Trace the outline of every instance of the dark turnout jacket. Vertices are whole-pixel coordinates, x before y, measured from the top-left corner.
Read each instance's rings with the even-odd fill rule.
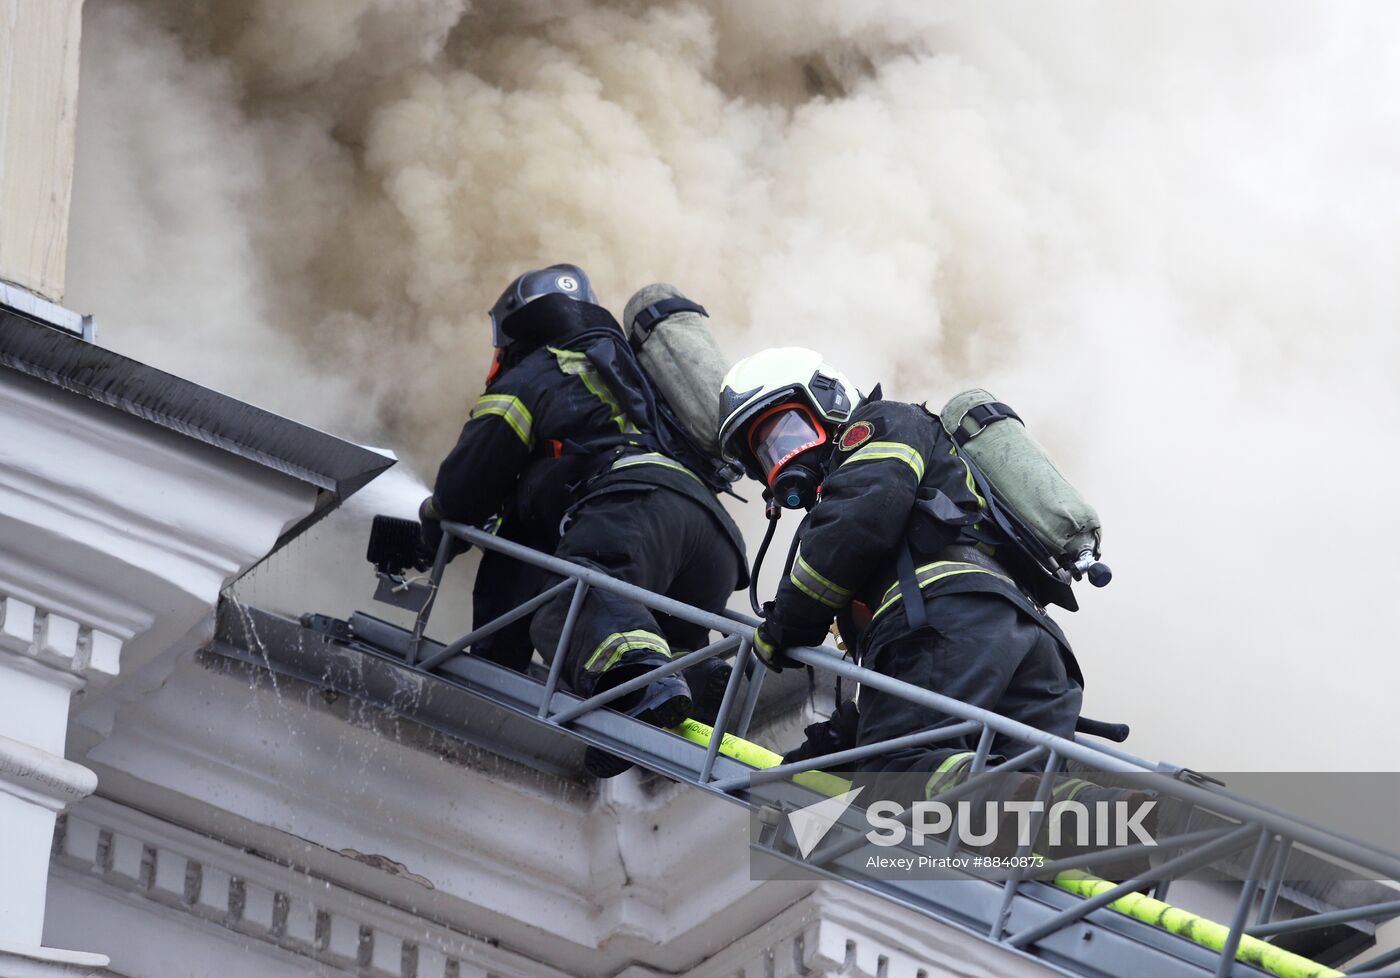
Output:
[[[603,308],[558,296],[544,296],[510,318],[516,342],[506,349],[501,367],[476,402],[456,444],[440,466],[433,492],[434,507],[444,520],[480,525],[498,514],[528,529],[535,540],[556,535],[565,513],[589,497],[639,487],[661,487],[691,499],[709,511],[733,545],[738,565],[744,564],[741,534],[716,498],[716,487],[706,482],[661,433],[653,394],[614,318]]]
[[[910,546],[912,569],[924,599],[961,592],[986,592],[1005,598],[1050,632],[1062,648],[1072,675],[1079,676],[1064,635],[995,560],[979,558],[988,549],[974,550],[958,524],[971,525],[986,508],[975,481],[937,417],[919,405],[873,399],[861,406],[839,432],[825,471],[820,497],[799,530],[799,545],[789,573],[781,582],[769,620],[783,645],[819,644],[835,616],[854,601],[863,602],[881,631],[907,623],[897,569],[902,548]]]

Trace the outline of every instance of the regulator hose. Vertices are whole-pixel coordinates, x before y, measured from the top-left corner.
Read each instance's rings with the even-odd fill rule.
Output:
[[[765,489],[763,493],[765,504],[765,513],[768,523],[765,533],[751,568],[748,594],[753,613],[759,617],[763,617],[763,610],[757,596],[758,579],[762,564],[775,532],[778,521],[781,515],[781,509],[769,490]]]

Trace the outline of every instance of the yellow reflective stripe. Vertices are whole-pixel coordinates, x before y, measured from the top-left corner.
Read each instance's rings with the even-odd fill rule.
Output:
[[[830,608],[837,609],[840,605],[833,602],[808,586],[799,578],[795,569],[790,576],[790,581],[800,591],[809,597]]]
[[[642,454],[627,456],[617,461],[610,467],[610,471],[641,465],[656,465],[684,473],[697,481],[701,481],[697,475],[684,466],[659,453],[642,453]]]
[[[964,778],[966,773],[965,768],[969,767],[974,757],[974,752],[954,752],[942,762],[926,782],[924,795],[926,800],[931,799],[935,794],[959,784]]]
[[[532,427],[533,421],[531,413],[522,401],[515,396],[496,394],[484,394],[478,399],[469,416],[473,419],[483,416],[499,416],[504,420],[528,447],[533,446]]]
[[[953,561],[940,561],[917,568],[916,575],[920,590],[934,583],[949,577],[972,573],[984,573],[1010,582],[1010,578],[979,566]],[[877,617],[902,599],[903,595],[897,582],[886,591],[881,604],[872,617]]]
[[[609,411],[612,420],[622,433],[638,433],[637,427],[625,414],[619,402],[603,380],[592,363],[583,352],[547,347],[554,356],[561,371],[567,375],[579,377],[591,393],[601,401]]]
[[[774,654],[776,648],[771,642],[765,641],[759,628],[755,626],[753,637],[754,644],[764,653],[770,657]]]
[[[911,446],[896,442],[870,442],[863,446],[844,460],[841,464],[846,466],[857,462],[893,459],[905,462],[914,473],[917,481],[922,481],[925,470],[925,462],[921,454]]]
[[[1072,801],[1079,793],[1092,786],[1091,783],[1080,779],[1070,778],[1052,786],[1052,796],[1061,801]],[[1064,799],[1060,797],[1064,793]]]
[[[849,597],[851,593],[849,589],[839,586],[823,576],[805,560],[799,549],[797,560],[800,566],[826,588],[842,596]]]
[[[965,482],[966,486],[976,499],[980,510],[988,509],[986,500],[978,489],[970,467],[965,459],[959,452],[955,445],[949,448],[949,454],[955,456],[963,465],[965,472]]]
[[[935,772],[937,774],[942,774],[946,773],[956,764],[965,758],[970,758],[973,756],[972,752],[961,752],[952,754],[939,765]]]
[[[842,608],[849,600],[852,594],[849,590],[831,582],[819,573],[804,559],[799,551],[798,556],[789,578],[790,582],[805,594],[827,607],[835,609]]]
[[[584,670],[592,672],[602,672],[612,667],[626,652],[638,649],[646,649],[658,652],[665,657],[670,658],[670,651],[665,639],[655,633],[643,630],[634,630],[609,635],[594,651],[585,663]],[[599,659],[607,654],[607,659],[601,665],[597,665]]]

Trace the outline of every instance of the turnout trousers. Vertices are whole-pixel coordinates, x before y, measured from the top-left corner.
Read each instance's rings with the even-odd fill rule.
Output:
[[[555,555],[602,571],[614,577],[713,613],[721,613],[740,576],[740,559],[716,519],[700,503],[658,485],[631,484],[614,486],[580,503],[562,536]],[[600,589],[590,589],[580,610],[562,672],[566,685],[583,697],[634,676],[641,667],[654,666],[662,658],[703,647],[708,641],[709,630],[650,610],[641,604]],[[572,597],[567,591],[538,610],[529,629],[535,647],[550,662],[556,651]],[[600,685],[601,677],[610,673],[606,686]],[[551,576],[545,587],[559,579]]]
[[[1058,640],[1008,599],[986,591],[965,591],[924,596],[930,627],[912,631],[901,609],[874,625],[864,650],[863,664],[879,673],[1014,719],[1048,733],[1072,739],[1082,700],[1082,688],[1069,676]],[[876,790],[871,794],[908,804],[950,785],[938,778],[956,761],[969,758],[979,739],[976,733],[924,747],[906,748],[863,760],[855,780]],[[864,686],[859,696],[858,746],[959,722],[958,718]],[[1031,746],[998,734],[990,746],[993,755],[1011,756]]]
[[[485,623],[507,613],[543,590],[548,572],[540,568],[487,549],[482,554],[473,589],[473,623]],[[521,672],[526,671],[532,659],[534,650],[529,633],[529,617],[511,624],[473,645],[471,651],[473,655]],[[499,530],[498,537],[552,554],[557,548],[557,535],[536,530],[515,520],[508,520]]]

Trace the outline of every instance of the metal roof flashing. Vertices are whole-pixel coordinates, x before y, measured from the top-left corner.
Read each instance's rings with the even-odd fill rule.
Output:
[[[92,316],[80,314],[48,300],[37,294],[0,279],[0,305],[16,311],[48,326],[65,331],[88,342],[95,342],[95,323]]]
[[[282,534],[272,553],[305,531],[398,460],[390,454],[375,451],[299,423],[96,345],[91,317],[79,315],[15,287],[0,283],[0,367],[17,372],[316,487],[318,491],[313,511]]]

